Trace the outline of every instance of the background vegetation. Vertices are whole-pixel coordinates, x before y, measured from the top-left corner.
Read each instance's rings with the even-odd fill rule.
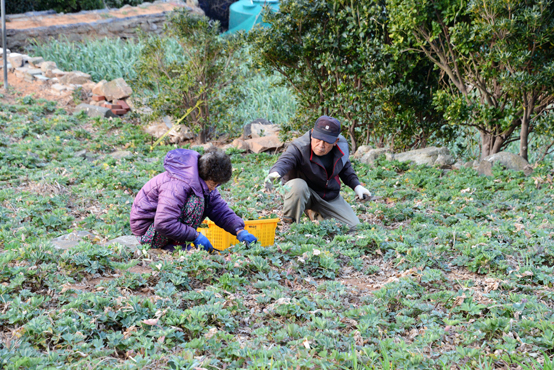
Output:
[[[272,28],[260,28],[251,34],[251,41],[257,49],[256,59],[265,70],[281,73],[292,87],[300,106],[296,123],[313,122],[320,114],[331,114],[340,118],[345,125],[354,149],[358,140],[380,147],[389,146],[399,150],[410,147],[426,146],[431,142],[448,142],[454,137],[480,135],[479,157],[484,157],[507,148],[511,142],[519,142],[519,154],[526,159],[530,156],[529,136],[536,133],[546,145],[537,157],[541,158],[554,144],[551,135],[554,121],[551,106],[554,96],[552,29],[554,25],[554,4],[550,1],[534,1],[528,2],[488,0],[477,1],[455,0],[426,1],[396,0],[385,1],[365,0],[354,2],[346,0],[313,1],[309,0],[286,0],[281,2],[279,12],[272,13],[267,9],[263,18]]]

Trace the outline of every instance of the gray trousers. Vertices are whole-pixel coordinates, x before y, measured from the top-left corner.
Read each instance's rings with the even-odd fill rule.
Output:
[[[351,228],[357,226],[360,222],[350,205],[344,200],[340,194],[336,198],[331,201],[327,201],[323,199],[313,190],[309,188],[306,182],[302,179],[297,178],[286,182],[285,187],[287,190],[284,197],[283,215],[288,218],[291,218],[298,222],[306,209],[310,209],[318,214],[318,219],[328,219],[333,218],[342,223],[347,225]]]

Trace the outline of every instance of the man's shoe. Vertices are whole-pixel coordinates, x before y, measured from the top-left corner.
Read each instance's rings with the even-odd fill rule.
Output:
[[[291,217],[285,216],[284,216],[281,218],[282,222],[289,224],[294,223],[295,221],[295,219]]]

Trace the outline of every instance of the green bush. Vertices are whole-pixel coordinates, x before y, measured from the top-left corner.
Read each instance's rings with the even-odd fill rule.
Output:
[[[451,125],[475,128],[480,135],[481,156],[485,157],[503,150],[513,141],[520,141],[519,155],[528,159],[529,137],[534,132],[541,132],[552,140],[552,125],[553,117],[550,107],[554,99],[553,59],[554,51],[551,36],[554,25],[554,4],[550,1],[537,0],[513,3],[500,0],[467,1],[443,0],[432,2],[413,0],[387,0],[386,4],[390,20],[390,35],[396,45],[403,51],[411,50],[426,56],[444,76],[445,85],[434,92],[434,103]]]
[[[433,134],[439,136],[452,133],[439,131],[444,122],[432,109],[428,86],[436,86],[437,80],[430,72],[431,64],[416,57],[401,57],[394,59],[388,48],[387,15],[383,5],[373,0],[353,2],[342,0],[323,1],[303,0],[286,0],[281,2],[279,11],[273,13],[267,9],[264,14],[264,22],[269,23],[271,28],[259,28],[248,35],[255,50],[256,62],[266,71],[283,74],[285,81],[292,86],[299,105],[294,127],[289,129],[307,128],[322,114],[332,115],[342,122],[351,140],[351,150],[355,150],[358,142],[373,143],[378,146],[391,145],[399,148],[425,146]]]
[[[198,143],[205,143],[209,136],[214,134],[217,125],[232,122],[227,114],[228,108],[239,101],[241,97],[238,87],[241,60],[239,59],[242,42],[237,38],[219,38],[219,23],[211,21],[207,17],[188,14],[188,10],[180,9],[171,13],[166,24],[166,34],[174,39],[180,45],[183,55],[179,58],[167,52],[168,37],[141,38],[144,45],[136,66],[137,77],[133,84],[133,89],[145,104],[149,105],[154,111],[151,118],[169,115],[178,119],[186,116],[186,123],[195,131]]]

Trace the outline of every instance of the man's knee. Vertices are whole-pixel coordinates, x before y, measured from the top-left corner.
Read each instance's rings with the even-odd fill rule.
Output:
[[[309,197],[310,193],[309,188],[306,182],[302,179],[297,178],[289,181],[284,185],[286,189],[286,198],[295,197]]]

